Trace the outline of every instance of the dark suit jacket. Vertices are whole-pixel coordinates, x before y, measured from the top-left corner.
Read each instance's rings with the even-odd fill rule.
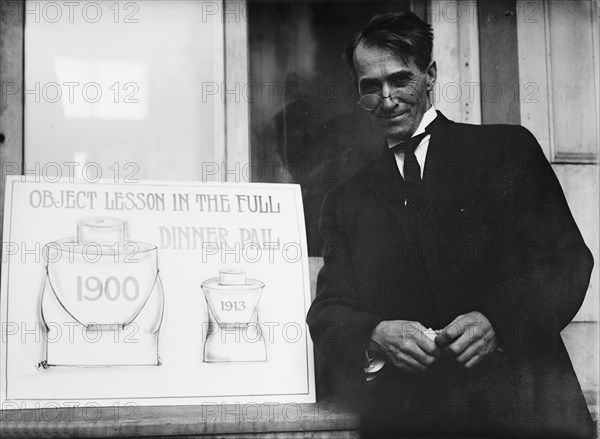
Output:
[[[320,227],[325,240],[324,265],[318,277],[317,295],[307,319],[318,353],[339,371],[362,385],[365,429],[387,429],[397,435],[403,432],[490,432],[547,437],[585,437],[590,434],[591,420],[575,374],[559,333],[579,310],[588,286],[593,260],[574,221],[556,177],[534,136],[523,127],[502,125],[475,126],[451,122],[438,112],[438,122],[430,141],[424,173],[424,197],[419,207],[417,221],[410,221],[404,203],[406,188],[391,151],[386,149],[379,158],[329,192],[323,205]],[[372,330],[382,320],[412,320],[440,330],[459,315],[478,310],[490,320],[505,352],[496,352],[468,372],[447,358],[423,374],[407,376],[388,363],[373,382],[366,383],[363,372],[365,350]]]

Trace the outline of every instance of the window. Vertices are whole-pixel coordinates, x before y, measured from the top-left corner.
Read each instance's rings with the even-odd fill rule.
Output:
[[[25,116],[25,169],[45,176],[70,175],[92,181],[100,177],[118,181],[128,179],[201,180],[204,163],[219,162],[224,154],[224,102],[219,92],[224,81],[223,24],[221,17],[221,2],[173,1],[147,1],[129,2],[51,2],[29,1],[25,4]]]

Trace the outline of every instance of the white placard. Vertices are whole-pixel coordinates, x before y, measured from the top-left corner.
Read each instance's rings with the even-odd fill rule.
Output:
[[[217,403],[315,402],[312,346],[305,322],[310,297],[306,239],[300,189],[298,185],[167,182],[139,182],[132,184],[27,181],[18,176],[7,180],[2,259],[1,312],[2,344],[0,367],[2,409],[9,409],[92,403],[100,405],[127,404],[149,405]]]

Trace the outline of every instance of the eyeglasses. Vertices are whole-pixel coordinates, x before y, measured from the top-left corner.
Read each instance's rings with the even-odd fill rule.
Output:
[[[401,103],[401,97],[407,93],[399,89],[392,91],[391,96],[382,97],[377,94],[368,94],[361,96],[358,102],[359,105],[366,110],[371,111],[375,110],[381,103],[385,99],[389,99],[395,104]]]

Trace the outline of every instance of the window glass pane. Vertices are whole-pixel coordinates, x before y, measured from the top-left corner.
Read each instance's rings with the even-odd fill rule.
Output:
[[[220,161],[224,152],[224,113],[222,99],[208,99],[203,95],[218,89],[223,81],[223,27],[219,2],[138,0],[133,2],[42,2],[35,0],[26,3],[25,52],[25,150],[26,170],[37,169],[43,176],[59,173],[67,177],[71,161],[80,164],[73,174],[95,179],[98,171],[111,180],[132,175],[138,179],[166,179],[189,180],[201,178],[202,162]]]
[[[384,147],[384,139],[367,113],[356,104],[358,97],[349,70],[342,60],[343,49],[354,35],[377,13],[408,10],[409,2],[343,1],[281,2],[257,2],[251,1],[248,8],[250,81],[255,92],[250,100],[251,131],[251,153],[255,181],[300,183],[302,187],[310,255],[320,255],[322,244],[318,226],[321,205],[326,192],[332,187],[378,155]]]

